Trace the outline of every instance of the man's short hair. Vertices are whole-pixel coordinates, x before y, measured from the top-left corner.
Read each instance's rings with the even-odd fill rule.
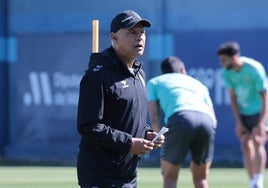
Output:
[[[167,58],[162,61],[161,66],[161,70],[163,74],[168,73],[182,72],[181,71],[181,69],[185,69],[184,63],[177,57],[175,56],[171,56]]]
[[[231,42],[227,42],[221,45],[217,51],[217,54],[220,55],[226,55],[231,56],[236,55],[240,55],[240,47],[238,43],[234,41],[229,41]]]

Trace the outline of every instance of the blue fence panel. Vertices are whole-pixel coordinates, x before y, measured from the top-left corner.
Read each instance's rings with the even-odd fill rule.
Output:
[[[8,158],[35,160],[75,160],[79,141],[79,136],[76,131],[76,117],[79,82],[82,75],[87,66],[91,50],[91,20],[100,19],[100,50],[110,45],[109,32],[109,25],[114,13],[131,8],[152,21],[152,28],[148,28],[147,35],[147,44],[144,56],[139,59],[144,62],[143,66],[148,79],[161,73],[160,72],[159,64],[167,55],[177,55],[185,62],[188,73],[203,82],[209,88],[219,122],[216,137],[215,161],[236,162],[241,162],[239,144],[234,133],[234,120],[229,105],[229,98],[222,81],[219,71],[218,59],[216,55],[216,50],[220,44],[228,40],[236,40],[241,44],[242,54],[256,59],[262,62],[268,71],[268,64],[267,48],[268,40],[268,26],[266,21],[268,3],[264,0],[254,2],[247,0],[216,2],[212,0],[199,1],[151,0],[145,2],[141,0],[133,1],[118,0],[118,5],[110,2],[103,6],[103,1],[95,0],[89,1],[83,0],[78,3],[68,0],[64,4],[60,1],[13,0],[9,1],[0,0],[8,4],[8,27],[0,23],[0,47],[8,50],[6,52],[0,51],[1,89],[8,91],[0,94],[0,100],[7,104],[1,107],[0,111],[3,117],[1,121],[0,130],[8,134],[10,142],[7,146],[7,138],[1,137],[0,142],[0,151],[6,146],[4,155]],[[159,160],[159,150],[146,157],[149,160]],[[2,34],[4,29],[8,30],[8,38]],[[0,9],[0,17],[2,21],[4,11]],[[14,62],[7,65],[7,61]]]
[[[80,79],[87,66],[91,49],[91,35],[87,34],[43,35],[21,35],[17,38],[18,50],[18,62],[12,66],[13,93],[16,102],[11,106],[12,114],[15,118],[12,122],[10,131],[11,133],[11,143],[6,149],[5,155],[9,158],[32,159],[57,159],[74,160],[77,153],[79,137],[76,131],[76,116],[78,93]],[[217,131],[216,140],[215,161],[241,162],[239,144],[234,133],[234,120],[229,105],[228,95],[224,88],[220,74],[218,60],[215,52],[219,45],[226,40],[235,39],[241,44],[242,53],[258,60],[262,61],[267,69],[267,58],[265,51],[259,50],[258,46],[263,47],[268,43],[267,30],[258,30],[256,31],[232,31],[225,32],[221,31],[201,32],[179,32],[172,35],[173,55],[179,56],[185,63],[189,74],[195,77],[207,85],[211,93],[219,123]],[[152,45],[147,45],[147,51],[141,59],[144,63],[144,68],[149,78],[160,73],[159,63],[162,59],[159,56],[159,61],[155,59],[150,59],[150,51],[155,51],[149,48],[158,48],[158,46]],[[100,36],[102,49],[110,45],[109,34]],[[159,159],[158,152],[153,152],[150,159]],[[254,32],[254,41],[248,38]]]
[[[50,159],[54,160],[58,159],[72,160],[76,157],[76,153],[78,146],[79,137],[76,130],[76,117],[79,83],[82,75],[87,67],[90,53],[89,36],[86,34],[82,35],[22,35],[17,38],[18,44],[18,61],[16,65],[12,67],[11,77],[15,86],[11,93],[16,93],[15,98],[16,103],[10,107],[15,118],[10,125],[11,135],[11,143],[6,149],[5,157],[31,160],[36,159]]]

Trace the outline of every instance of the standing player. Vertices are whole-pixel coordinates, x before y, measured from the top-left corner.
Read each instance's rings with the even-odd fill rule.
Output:
[[[81,188],[135,188],[137,184],[136,180],[137,172],[137,165],[141,156],[154,149],[161,146],[165,136],[160,137],[155,143],[150,142],[157,134],[151,130],[146,123],[147,119],[147,103],[144,74],[140,63],[135,59],[143,54],[146,40],[144,27],[151,27],[150,21],[141,18],[136,12],[129,10],[117,14],[112,21],[110,27],[112,46],[94,57],[90,62],[89,67],[82,79],[80,85],[80,90],[78,108],[77,126],[81,137],[80,147],[77,164],[78,182]]]
[[[232,110],[236,121],[236,134],[241,143],[241,149],[242,149],[244,165],[247,170],[250,180],[250,188],[263,188],[264,184],[263,179],[266,162],[266,153],[265,149],[266,135],[265,128],[267,109],[267,77],[263,66],[258,62],[250,58],[240,56],[240,48],[238,42],[228,42],[221,45],[217,52],[222,68],[222,75],[226,86],[229,90]]]
[[[147,85],[147,89],[149,104],[149,113],[152,124],[154,130],[158,132],[161,125],[161,109],[164,114],[164,120],[169,130],[166,134],[166,139],[161,152],[161,163],[162,173],[164,180],[164,188],[175,188],[177,185],[177,181],[181,165],[184,161],[189,150],[192,158],[191,169],[195,188],[208,188],[208,184],[207,175],[213,158],[215,130],[216,126],[216,120],[214,111],[208,90],[201,82],[187,75],[183,62],[181,62],[179,58],[171,56],[163,61],[161,65],[161,68],[163,75],[158,76],[149,80]]]

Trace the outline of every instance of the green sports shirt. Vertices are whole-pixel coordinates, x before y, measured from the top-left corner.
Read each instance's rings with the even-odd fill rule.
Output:
[[[181,111],[186,110],[190,110],[202,112],[207,114],[214,120],[211,109],[213,105],[207,87],[197,80],[187,75],[182,74],[178,73],[167,73],[150,79],[147,83],[147,93],[148,101],[159,101],[160,106],[164,114],[164,120],[166,124],[169,117],[175,113]]]
[[[246,57],[239,57],[244,62],[241,69],[238,71],[232,70],[234,69],[228,70],[222,68],[222,75],[226,88],[234,90],[236,96],[240,114],[247,115],[252,115],[260,112],[262,108],[262,104],[263,102],[261,97],[260,92],[268,89],[267,82],[267,77],[264,68],[261,63],[253,59]]]

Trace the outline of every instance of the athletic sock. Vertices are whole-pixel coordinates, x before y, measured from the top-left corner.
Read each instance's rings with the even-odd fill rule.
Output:
[[[253,180],[255,179],[250,179],[249,186],[249,188],[254,188],[255,181]]]
[[[264,184],[264,175],[262,174],[254,174],[253,181],[252,181],[254,186],[255,184],[257,187],[258,188],[263,188]]]

